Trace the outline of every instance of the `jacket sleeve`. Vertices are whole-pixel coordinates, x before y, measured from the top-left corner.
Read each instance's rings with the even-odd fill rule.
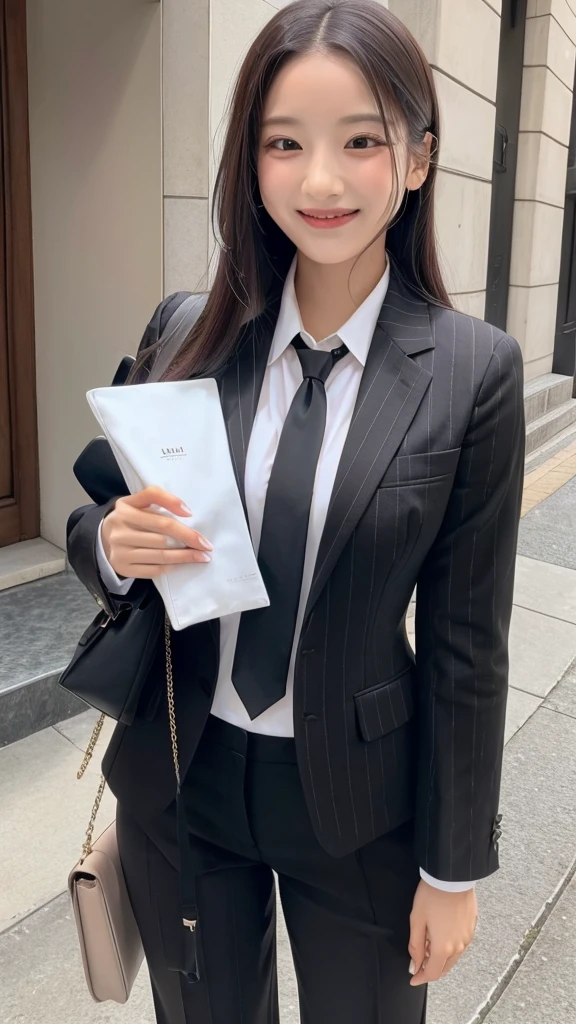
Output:
[[[415,842],[418,863],[433,876],[449,881],[480,879],[498,870],[499,804],[508,682],[508,639],[512,610],[516,552],[523,485],[525,450],[522,355],[516,340],[503,335],[492,353],[465,437],[456,477],[442,526],[424,562],[417,582],[415,631],[420,731]]]
[[[91,593],[101,608],[111,615],[115,615],[119,604],[130,600],[129,596],[114,595],[107,589],[99,569],[97,555],[97,542],[100,524],[107,514],[114,510],[117,497],[113,497],[104,505],[87,505],[73,511],[68,519],[67,528],[67,553],[70,564],[78,577]],[[183,293],[178,292],[169,296],[158,305],[144,332],[138,348],[138,356],[157,342],[173,311],[182,300]]]

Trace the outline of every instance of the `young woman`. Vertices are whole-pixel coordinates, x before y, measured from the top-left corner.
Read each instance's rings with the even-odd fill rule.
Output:
[[[275,932],[275,871],[295,962],[304,1024],[422,1024],[428,983],[448,973],[473,938],[478,913],[473,882],[498,870],[499,796],[506,704],[509,629],[524,459],[523,364],[517,342],[491,326],[452,310],[438,265],[433,218],[438,109],[430,67],[407,29],[375,0],[299,0],[277,12],[255,40],[238,75],[216,188],[220,251],[216,276],[204,312],[165,378],[217,377],[235,468],[271,603],[270,608],[195,626],[172,637],[177,722],[189,845],[195,867],[199,982],[186,976],[191,932],[182,926],[173,768],[161,644],[132,726],[116,728],[103,768],[118,801],[118,837],[125,873],[148,959],[158,1024],[273,1024],[278,1021]],[[176,496],[151,488],[86,510],[71,532],[70,558],[81,579],[112,612],[135,578],[152,579],[181,565],[219,557]],[[160,304],[142,339],[135,380],[144,380],[175,297]],[[416,586],[416,652],[408,644],[405,617]],[[179,519],[159,515],[150,506],[163,506]]]

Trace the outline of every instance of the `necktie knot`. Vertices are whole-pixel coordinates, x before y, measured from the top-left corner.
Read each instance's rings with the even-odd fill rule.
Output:
[[[317,379],[323,383],[325,383],[337,361],[345,356],[349,349],[343,344],[330,351],[325,351],[310,349],[298,333],[292,342],[300,361],[304,379]]]

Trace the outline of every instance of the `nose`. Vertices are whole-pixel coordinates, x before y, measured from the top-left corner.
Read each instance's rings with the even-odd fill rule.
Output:
[[[337,163],[325,148],[318,150],[311,156],[302,186],[304,194],[313,199],[322,200],[331,197],[341,196],[344,192],[344,184]]]

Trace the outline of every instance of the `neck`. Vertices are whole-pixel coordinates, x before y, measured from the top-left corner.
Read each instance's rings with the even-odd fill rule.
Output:
[[[384,239],[380,238],[359,257],[339,264],[326,264],[315,262],[299,250],[295,278],[295,291],[304,328],[318,341],[336,332],[353,314],[373,290],[385,272],[387,264]]]

